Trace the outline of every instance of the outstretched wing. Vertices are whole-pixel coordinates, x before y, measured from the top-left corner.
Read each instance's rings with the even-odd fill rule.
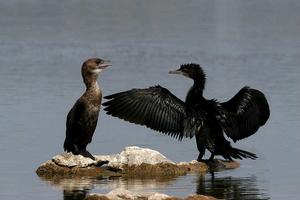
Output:
[[[264,125],[268,119],[270,115],[269,105],[263,93],[258,90],[248,87],[244,87],[230,100],[221,104],[227,113],[226,122],[227,123],[223,123],[224,130],[228,137],[232,138],[234,141],[242,139],[247,137],[253,134],[257,131],[259,127]]]
[[[195,115],[188,115],[185,103],[175,96],[168,90],[158,85],[158,86],[151,87],[144,89],[134,89],[114,94],[104,97],[110,101],[103,103],[104,109],[108,114],[136,124],[144,125],[149,128],[179,139],[180,140],[184,137],[193,137],[202,124],[200,118]]]

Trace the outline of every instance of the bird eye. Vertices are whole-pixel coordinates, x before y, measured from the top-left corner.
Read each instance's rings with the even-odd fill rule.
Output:
[[[181,71],[186,72],[187,70],[184,66],[183,68],[182,66]]]
[[[100,64],[103,63],[103,61],[99,59],[96,61],[97,66],[98,65]]]

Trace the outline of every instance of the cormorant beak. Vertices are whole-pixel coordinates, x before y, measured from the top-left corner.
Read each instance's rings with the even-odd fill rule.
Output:
[[[169,74],[178,74],[183,75],[183,72],[179,69],[175,70],[173,70],[169,71]]]
[[[103,69],[107,67],[112,65],[112,64],[110,60],[105,60],[97,66],[99,70],[100,69]]]

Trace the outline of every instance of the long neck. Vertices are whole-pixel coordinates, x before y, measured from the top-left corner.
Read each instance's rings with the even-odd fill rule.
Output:
[[[91,82],[88,84],[86,84],[86,91],[96,91],[100,90],[100,89],[99,85],[97,81],[93,81],[95,82]]]
[[[91,76],[93,77],[83,78],[83,79],[86,86],[86,91],[85,93],[91,98],[98,98],[98,95],[101,95],[101,91],[99,86],[97,82],[97,76]]]
[[[186,97],[186,103],[189,105],[195,105],[200,103],[201,105],[201,101],[202,102],[207,100],[203,97],[204,84],[203,82],[199,82],[194,80],[194,84],[190,89]]]
[[[197,75],[194,79],[193,77],[194,85],[192,86],[196,88],[194,89],[201,90],[201,92],[202,94],[205,87],[205,83],[206,79],[204,73],[202,72],[198,74]]]
[[[87,76],[83,76],[83,80],[86,86],[87,90],[91,88],[91,89],[97,86],[98,85],[97,82],[98,75],[89,75]]]
[[[85,93],[83,95],[89,102],[89,104],[100,108],[102,96],[102,93],[100,88],[97,82],[98,81],[93,81],[95,82],[89,82],[89,84],[86,84],[87,86]]]

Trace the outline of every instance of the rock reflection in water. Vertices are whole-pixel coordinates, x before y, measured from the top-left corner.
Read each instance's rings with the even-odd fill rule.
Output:
[[[196,193],[199,194],[213,196],[217,198],[224,199],[244,200],[257,199],[265,200],[270,198],[266,196],[263,189],[259,189],[257,185],[257,180],[255,176],[247,177],[230,177],[232,176],[224,177],[217,177],[217,174],[213,173],[209,173],[211,174],[203,175],[199,176],[198,181],[197,189]]]
[[[81,200],[85,198],[92,190],[94,194],[95,193],[105,193],[109,192],[114,189],[119,188],[128,190],[133,191],[142,191],[146,193],[155,191],[158,188],[162,188],[166,187],[171,183],[177,179],[173,177],[166,177],[146,178],[144,179],[138,178],[112,177],[114,178],[100,177],[97,178],[93,177],[83,177],[61,178],[56,177],[52,178],[39,177],[48,184],[63,191],[63,199],[66,200],[74,199],[75,200]]]
[[[120,177],[122,178],[117,178],[111,181],[107,184],[102,185],[101,188],[103,189],[107,189],[107,191],[109,191],[118,188],[124,189],[137,192],[144,191],[142,192],[154,191],[157,189],[165,188],[166,187],[177,179],[176,177],[166,177],[146,178],[143,179],[139,178],[128,178]]]
[[[61,178],[56,178],[58,177],[50,178],[42,178],[41,176],[41,180],[45,181],[48,184],[63,191],[63,199],[66,200],[83,200],[89,192],[89,191],[93,189],[94,187],[95,182],[97,182],[97,179],[93,179],[88,177],[84,177],[78,178],[79,177]]]

